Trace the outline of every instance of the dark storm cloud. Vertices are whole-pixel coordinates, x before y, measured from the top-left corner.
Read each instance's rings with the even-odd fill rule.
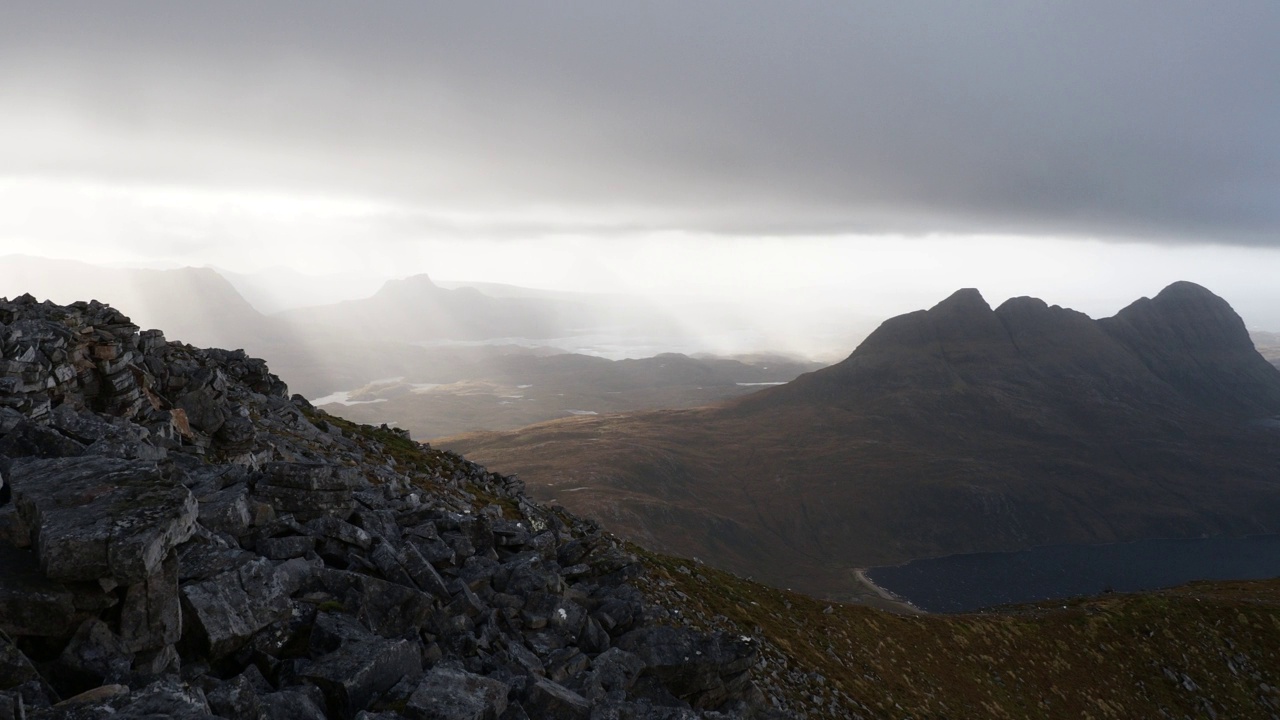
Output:
[[[666,228],[750,234],[869,232],[1010,232],[1280,245],[1280,3],[1058,2],[779,3],[733,2],[497,3],[348,2],[197,3],[11,3],[0,11],[0,114],[24,134],[0,137],[0,160],[9,173],[88,175],[115,180],[297,188],[391,198],[406,205],[501,217],[528,208],[556,209],[550,228]]]

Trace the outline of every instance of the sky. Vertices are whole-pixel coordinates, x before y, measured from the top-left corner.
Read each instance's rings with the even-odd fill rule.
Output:
[[[483,280],[554,289],[716,298],[748,308],[838,308],[875,317],[926,307],[959,287],[979,287],[992,303],[1024,293],[1103,316],[1180,278],[1200,282],[1227,298],[1254,328],[1280,330],[1280,4],[1269,0],[1212,3],[1167,1],[778,3],[761,1],[631,2],[133,2],[6,3],[0,9],[0,255],[18,253],[157,267],[207,264],[249,274],[284,265],[306,273]]]

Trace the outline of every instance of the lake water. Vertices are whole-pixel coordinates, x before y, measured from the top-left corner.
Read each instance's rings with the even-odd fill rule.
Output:
[[[914,561],[900,566],[872,568],[865,573],[875,583],[928,612],[966,612],[995,605],[1099,594],[1109,589],[1119,592],[1133,592],[1175,586],[1195,580],[1238,580],[1280,577],[1280,534],[1236,538],[1216,538],[1173,540],[1147,540],[1121,544],[1045,546],[1013,553],[977,553]]]

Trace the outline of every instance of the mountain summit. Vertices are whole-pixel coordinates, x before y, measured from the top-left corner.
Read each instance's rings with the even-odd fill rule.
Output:
[[[1280,532],[1280,429],[1266,420],[1280,416],[1280,372],[1256,352],[1240,319],[1225,301],[1202,287],[1181,281],[1103,321],[1028,297],[1012,298],[993,310],[976,289],[962,289],[933,307],[887,320],[843,362],[720,406],[548,423],[512,433],[470,436],[444,443],[503,471],[518,472],[538,494],[611,520],[614,530],[786,586],[834,596],[849,589],[848,568],[894,563],[919,557],[1065,543],[1101,543],[1147,538]],[[564,482],[573,482],[573,494],[557,492]]]
[[[1245,416],[1276,414],[1280,405],[1280,373],[1258,353],[1243,322],[1226,301],[1202,287],[1191,282],[1178,282],[1167,287],[1154,298],[1138,300],[1111,318],[1099,321],[1109,334],[1137,354],[1154,374],[1187,398],[1204,406]]]
[[[949,398],[958,402],[949,412],[964,412],[976,394],[1022,401],[1037,399],[1042,406],[1073,405],[1081,412],[1109,413],[1121,404],[1138,413],[1145,407],[1160,406],[1160,416],[1199,421],[1201,412],[1241,420],[1280,414],[1280,372],[1257,353],[1241,319],[1224,300],[1199,285],[1179,281],[1151,299],[1140,299],[1111,318],[1095,321],[1083,314],[1028,297],[1011,298],[993,311],[976,290],[962,289],[929,310],[910,313],[886,321],[845,361],[747,401],[754,404],[785,401],[855,403],[864,406],[900,391],[911,394],[914,402],[946,403]]]

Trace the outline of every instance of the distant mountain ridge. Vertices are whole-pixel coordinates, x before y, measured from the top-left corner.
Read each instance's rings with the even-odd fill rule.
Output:
[[[847,569],[948,553],[1015,549],[1039,544],[1280,532],[1280,430],[1264,422],[1280,415],[1280,372],[1257,353],[1241,320],[1225,301],[1200,286],[1180,281],[1102,321],[1031,298],[1013,298],[993,310],[975,289],[961,290],[932,308],[889,319],[841,363],[741,399],[706,408],[553,422],[510,433],[473,435],[442,442],[506,472],[517,472],[543,496],[598,516],[616,531],[741,572],[818,593],[837,594],[847,589]]]
[[[367,298],[282,312],[278,316],[291,322],[367,337],[397,338],[412,342],[444,338],[465,340],[509,336],[545,337],[552,328],[535,303],[506,301],[489,297],[471,288],[448,290],[435,285],[426,274],[420,274],[405,279],[387,281],[376,293]]]
[[[169,270],[105,267],[72,260],[54,260],[32,256],[10,255],[0,259],[0,287],[12,297],[28,291],[42,298],[66,303],[85,298],[93,298],[120,307],[144,328],[165,328],[172,337],[197,346],[245,348],[260,354],[270,344],[289,340],[291,330],[282,323],[263,314],[241,296],[229,281],[213,269],[188,267]]]

